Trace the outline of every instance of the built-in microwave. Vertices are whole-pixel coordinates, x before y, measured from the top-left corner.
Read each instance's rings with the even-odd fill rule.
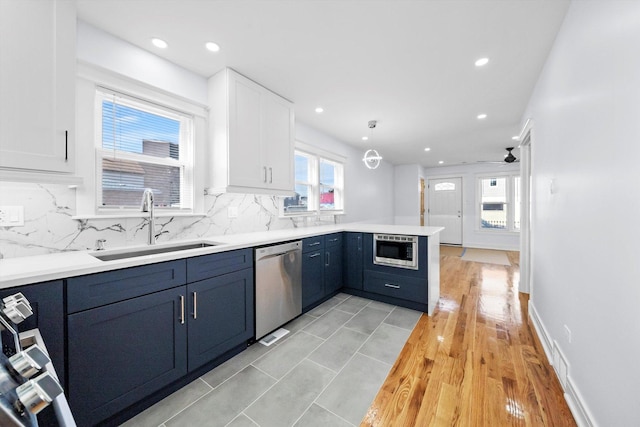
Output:
[[[373,264],[390,266],[418,270],[418,236],[382,234],[374,234],[373,245]]]

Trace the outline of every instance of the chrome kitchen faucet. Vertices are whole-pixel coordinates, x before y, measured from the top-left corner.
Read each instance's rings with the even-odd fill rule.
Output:
[[[144,191],[142,199],[141,210],[143,212],[149,212],[149,221],[148,244],[153,245],[156,243],[155,238],[155,229],[154,206],[154,199],[153,190],[147,187]]]

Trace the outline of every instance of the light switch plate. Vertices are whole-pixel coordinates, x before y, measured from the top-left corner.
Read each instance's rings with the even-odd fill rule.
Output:
[[[7,227],[24,226],[24,206],[0,206],[0,227]]]
[[[236,206],[231,206],[229,207],[228,208],[228,218],[237,218],[238,216],[238,207]]]

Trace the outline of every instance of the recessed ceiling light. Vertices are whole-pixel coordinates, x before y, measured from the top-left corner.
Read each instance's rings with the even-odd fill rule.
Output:
[[[445,162],[441,160],[437,163],[442,164]]]
[[[325,110],[321,107],[316,107],[315,110],[315,112],[319,114],[323,112]]]
[[[519,140],[519,136],[515,135],[517,136],[513,136],[512,139],[513,140]]]
[[[428,152],[428,151],[432,150],[429,148],[425,148],[424,151]]]
[[[480,67],[485,65],[489,62],[489,58],[488,58],[484,57],[486,58],[481,58],[476,61],[475,64],[476,67]]]
[[[152,38],[152,43],[157,47],[163,49],[167,48],[168,46],[167,42],[164,41],[164,40],[157,38]]]
[[[205,45],[206,49],[207,49],[212,52],[217,52],[220,50],[220,46],[217,44],[213,42],[207,42]]]
[[[367,141],[369,138],[367,136],[363,136],[362,139],[363,141]]]
[[[484,114],[480,114],[477,116],[478,117],[476,118],[481,120],[486,118],[487,116],[487,114],[486,114],[482,113]]]

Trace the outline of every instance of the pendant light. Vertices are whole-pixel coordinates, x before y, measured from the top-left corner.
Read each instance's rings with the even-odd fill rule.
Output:
[[[365,152],[363,159],[362,159],[368,169],[374,169],[378,168],[381,162],[382,158],[379,154],[376,149],[370,149]],[[368,122],[368,126],[370,130],[370,135],[372,136],[373,129],[377,126],[377,120],[372,120]]]

